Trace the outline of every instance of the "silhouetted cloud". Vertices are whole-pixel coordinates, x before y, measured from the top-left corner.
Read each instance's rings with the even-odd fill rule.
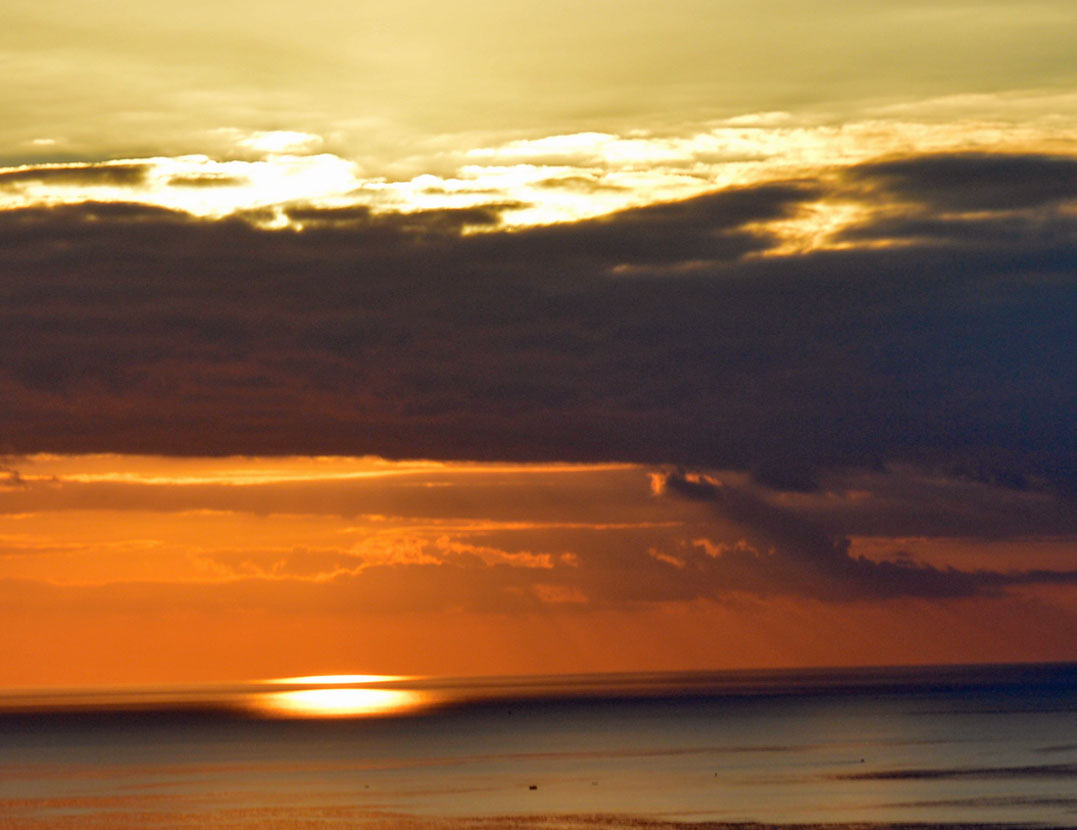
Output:
[[[840,774],[832,777],[842,780],[868,780],[873,781],[920,780],[987,779],[1042,778],[1077,778],[1077,764],[1054,764],[1052,765],[1033,765],[1002,767],[964,767],[897,769]]]
[[[0,457],[0,490],[4,490],[10,488],[25,488],[27,484],[19,470],[10,460]]]
[[[168,182],[169,186],[178,187],[205,188],[242,186],[249,183],[248,179],[240,176],[220,175],[176,175],[169,178]]]
[[[438,210],[426,210],[404,213],[376,214],[370,208],[363,206],[328,208],[323,207],[295,206],[287,208],[284,212],[291,221],[303,223],[304,227],[315,226],[361,230],[381,229],[389,232],[416,235],[456,233],[469,226],[492,226],[500,223],[500,213],[507,209],[522,207],[521,203],[509,202],[470,208],[450,208]]]
[[[654,476],[656,490],[711,504],[721,519],[732,524],[744,537],[737,544],[715,545],[704,540],[700,544],[715,561],[706,569],[717,591],[744,591],[752,593],[805,595],[833,601],[910,597],[937,598],[996,593],[1006,587],[1030,584],[1077,584],[1077,571],[1034,570],[1002,572],[984,570],[964,571],[950,567],[938,568],[900,558],[878,561],[850,554],[850,539],[831,534],[823,527],[793,511],[776,506],[744,488],[725,484],[710,475],[676,471]]]
[[[212,221],[139,205],[93,203],[9,210],[0,215],[0,300],[0,439],[17,449],[182,453],[332,453],[493,459],[609,459],[747,470],[773,486],[810,491],[824,469],[851,465],[872,468],[896,461],[988,471],[998,481],[1021,487],[1077,487],[1077,364],[1071,359],[1076,313],[1077,221],[1066,207],[1075,161],[1055,157],[974,155],[925,157],[860,165],[830,179],[799,180],[725,190],[687,201],[638,208],[592,220],[512,231],[495,229],[508,204],[404,214],[293,205],[286,214],[304,230],[261,230],[241,217]],[[782,254],[779,224],[829,196],[861,199],[869,212],[844,234],[845,241],[900,243]]]
[[[1014,211],[1071,201],[1077,197],[1077,159],[1066,156],[990,153],[951,153],[872,162],[855,166],[844,178],[849,182],[865,184],[890,196],[948,211]]]
[[[24,169],[0,171],[0,188],[21,185],[27,183],[41,183],[51,185],[84,186],[108,186],[129,187],[143,182],[149,169],[149,164],[80,164],[49,167],[32,167]]]

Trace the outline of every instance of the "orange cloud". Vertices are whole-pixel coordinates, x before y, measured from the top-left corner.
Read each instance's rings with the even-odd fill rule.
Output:
[[[1072,644],[1052,627],[1072,624],[1077,602],[1069,521],[1041,496],[958,479],[942,480],[915,470],[850,474],[811,494],[768,490],[740,473],[656,471],[625,465],[524,465],[385,461],[380,459],[166,459],[95,456],[12,459],[8,465],[20,482],[0,493],[0,683],[239,679],[247,677],[365,671],[389,673],[617,670],[946,659],[965,654],[1008,660],[1035,637],[1035,654],[1058,659],[1072,655]],[[949,495],[939,503],[964,521],[979,508],[990,511],[989,536],[942,536],[942,506],[923,516],[894,508],[900,498],[915,504],[941,488]],[[1051,538],[1020,536],[1032,504],[1044,516],[1036,527],[1055,529]],[[963,615],[972,613],[985,622],[978,634]],[[901,514],[910,534],[894,535]],[[992,537],[1010,523],[1008,540]],[[867,643],[865,629],[886,640]]]

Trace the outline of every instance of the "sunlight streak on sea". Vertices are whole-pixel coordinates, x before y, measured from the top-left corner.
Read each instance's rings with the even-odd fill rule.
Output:
[[[335,828],[502,827],[595,828],[806,824],[830,825],[883,824],[1077,826],[1077,665],[827,670],[464,679],[354,675],[283,678],[233,686],[4,693],[0,698],[0,827],[17,829],[226,827]]]

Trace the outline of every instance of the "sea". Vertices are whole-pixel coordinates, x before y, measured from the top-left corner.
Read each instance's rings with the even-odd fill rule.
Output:
[[[445,678],[348,675],[287,678],[224,686],[11,691],[0,694],[0,829],[167,828],[299,828],[612,830],[619,827],[652,830],[779,827],[844,828],[1077,827],[1077,663],[1020,665],[630,674],[511,678]]]

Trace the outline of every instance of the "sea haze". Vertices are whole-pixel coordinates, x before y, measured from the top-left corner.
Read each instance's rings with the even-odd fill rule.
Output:
[[[738,823],[840,825],[1004,825],[1077,827],[1077,663],[983,667],[774,671],[479,679],[340,677],[295,678],[234,686],[7,693],[0,698],[0,824],[5,828],[589,827],[594,828],[729,825]]]

